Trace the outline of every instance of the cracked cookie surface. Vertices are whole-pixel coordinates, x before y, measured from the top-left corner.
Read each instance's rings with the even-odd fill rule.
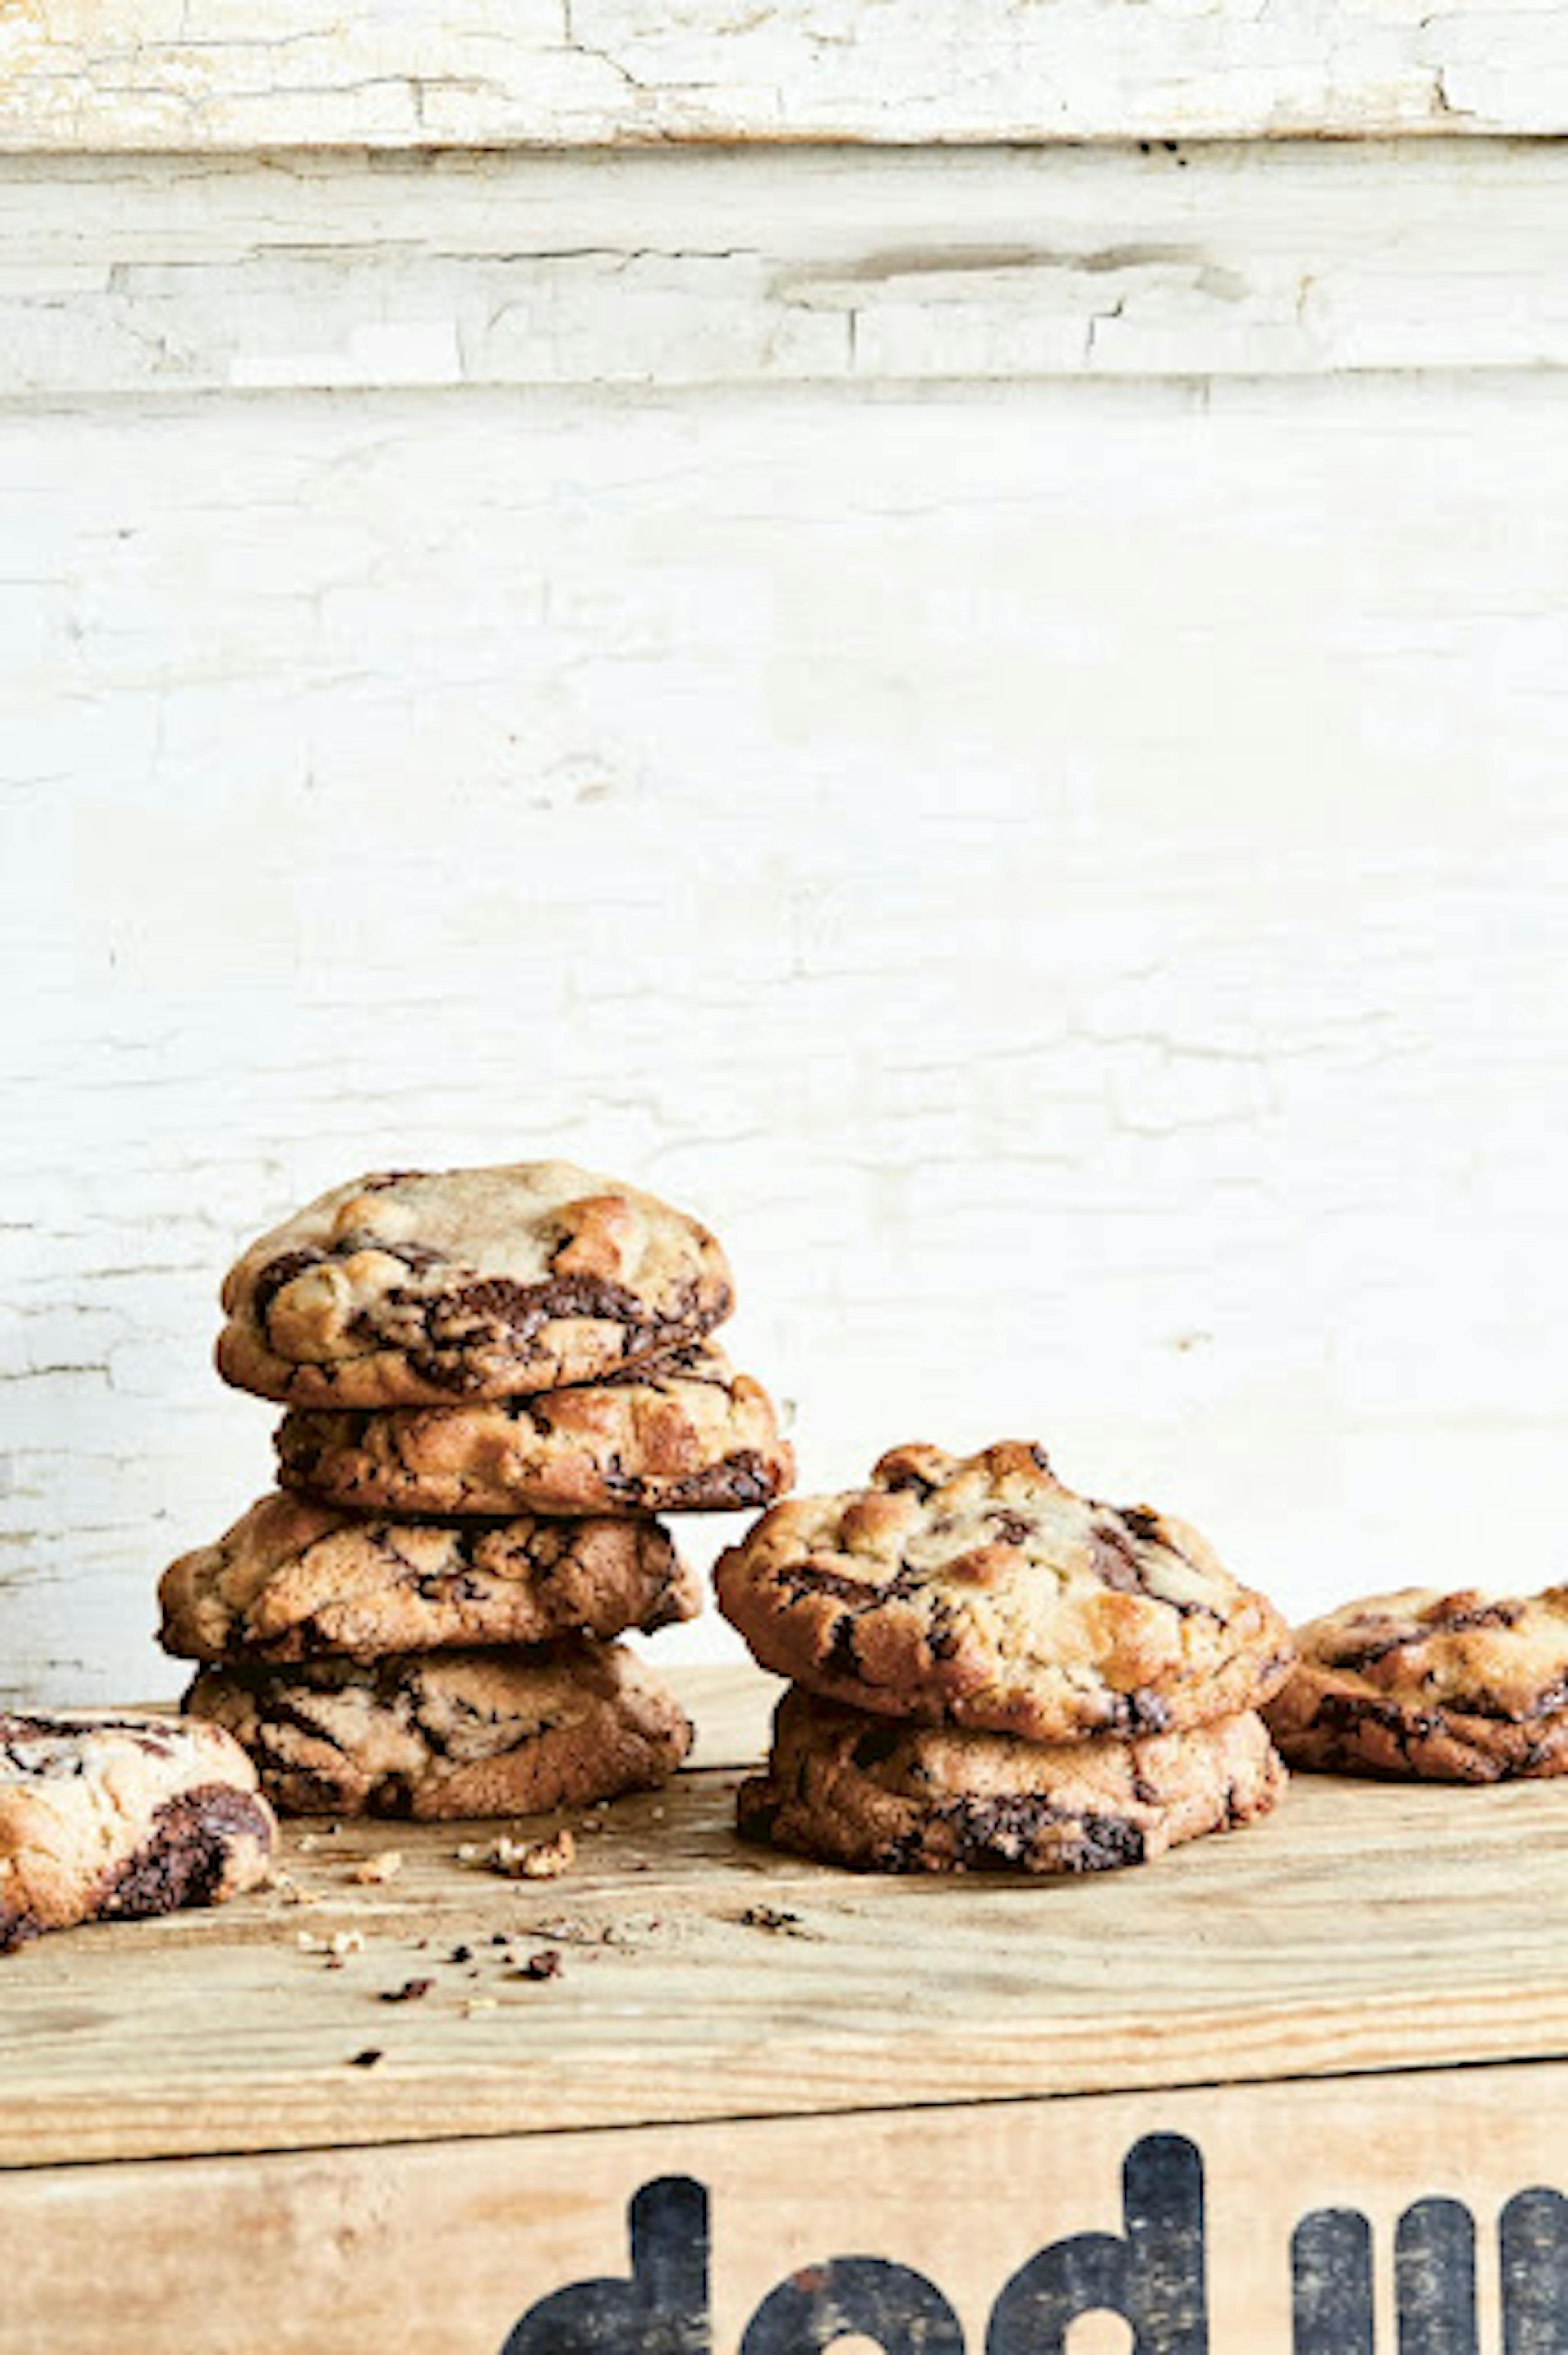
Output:
[[[539,1651],[487,1650],[395,1656],[366,1663],[327,1658],[285,1668],[210,1668],[197,1676],[185,1705],[229,1730],[254,1760],[267,1793],[281,1811],[442,1819],[525,1815],[659,1785],[675,1771],[691,1745],[692,1727],[662,1680],[622,1646],[565,1642]]]
[[[1258,1715],[1245,1711],[1184,1732],[1123,1741],[1093,1738],[1062,1744],[1029,1742],[1010,1735],[901,1725],[793,1689],[779,1703],[768,1766],[740,1787],[736,1815],[743,1836],[829,1861],[884,1872],[996,1871],[1075,1875],[1150,1861],[1178,1843],[1247,1824],[1271,1811],[1284,1790],[1287,1775]]]
[[[258,1883],[267,1871],[277,1828],[270,1809],[258,1793],[256,1770],[239,1747],[217,1726],[161,1716],[43,1714],[0,1710],[0,1954],[37,1934],[99,1918],[133,1918],[224,1901]]]
[[[230,1270],[221,1294],[228,1320],[217,1345],[217,1368],[229,1383],[274,1400],[344,1408],[497,1397],[598,1380],[698,1338],[730,1312],[733,1297],[727,1263],[716,1241],[700,1223],[641,1191],[557,1161],[460,1170],[373,1174],[330,1191],[252,1244]]]
[[[418,1649],[543,1643],[576,1632],[607,1639],[634,1626],[647,1631],[697,1614],[702,1588],[658,1523],[604,1518],[471,1520],[455,1525],[367,1517],[293,1495],[276,1494],[261,1499],[214,1544],[189,1551],[169,1566],[160,1584],[164,1649],[197,1660],[256,1659],[284,1663],[322,1655],[375,1656]]]
[[[1055,1478],[1038,1446],[1008,1441],[962,1459],[920,1444],[884,1455],[867,1487],[841,1495],[791,1499],[772,1507],[715,1569],[718,1602],[763,1666],[820,1693],[875,1712],[1059,1742],[1098,1732],[1130,1736],[1185,1728],[1256,1706],[1283,1682],[1292,1652],[1287,1628],[1271,1604],[1228,1574],[1196,1531],[1146,1507],[1118,1508],[1077,1496]]]
[[[1568,1774],[1568,1587],[1554,1587],[1529,1598],[1413,1587],[1350,1603],[1297,1630],[1299,1663],[1266,1711],[1277,1742],[1290,1764],[1310,1770],[1478,1783]]]
[[[707,1343],[611,1380],[464,1406],[344,1411],[293,1409],[276,1435],[283,1484],[355,1508],[441,1514],[614,1514],[736,1509],[765,1505],[787,1487],[793,1474],[792,1452],[779,1435],[772,1403],[759,1384],[732,1369],[721,1350]]]

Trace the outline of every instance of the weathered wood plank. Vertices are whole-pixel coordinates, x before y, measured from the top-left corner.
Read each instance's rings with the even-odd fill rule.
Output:
[[[1568,122],[1568,48],[1561,11],[1544,7],[1501,14],[1474,0],[1324,6],[1321,0],[1222,0],[1201,13],[1177,6],[1129,10],[1112,0],[924,0],[919,7],[869,9],[859,0],[772,0],[742,10],[730,0],[528,0],[524,6],[471,0],[462,7],[376,9],[347,21],[323,0],[283,0],[262,24],[230,0],[122,0],[109,20],[83,1],[14,0],[0,25],[0,135],[9,146],[192,149],[266,146],[595,145],[673,141],[849,139],[904,143],[1562,130]]]
[[[349,159],[315,155],[264,161],[14,160],[0,165],[0,396],[477,385],[698,386],[799,383],[887,386],[944,378],[1019,383],[1045,378],[1300,375],[1388,368],[1561,368],[1568,357],[1568,148],[1518,142],[975,154],[425,158],[368,172]]]
[[[1049,2245],[1077,2233],[1122,2234],[1128,2157],[1202,2186],[1202,2224],[1183,2242],[1170,2284],[1205,2292],[1213,2355],[1273,2355],[1309,2343],[1335,2349],[1394,2345],[1393,2244],[1402,2211],[1433,2199],[1462,2202],[1475,2230],[1474,2274],[1457,2267],[1445,2284],[1452,2319],[1472,2283],[1483,2348],[1500,2346],[1499,2216],[1533,2187],[1549,2188],[1537,2220],[1554,2222],[1550,2188],[1563,2183],[1560,2116],[1568,2069],[1549,2065],[920,2110],[816,2119],[359,2149],[275,2158],[38,2170],[0,2177],[0,2239],[6,2268],[6,2346],[17,2355],[120,2355],[128,2345],[225,2355],[357,2355],[366,2345],[439,2345],[446,2355],[493,2355],[525,2310],[575,2283],[629,2276],[627,2204],[646,2185],[678,2178],[705,2196],[712,2243],[707,2299],[692,2237],[673,2231],[662,2252],[686,2256],[718,2355],[733,2355],[749,2318],[781,2282],[806,2291],[835,2256],[870,2256],[921,2274],[948,2303],[973,2355],[1006,2283]],[[1317,2342],[1293,2338],[1293,2305],[1307,2312],[1316,2268],[1291,2256],[1297,2224],[1327,2211],[1365,2218],[1372,2283],[1370,2310],[1350,2287]],[[1531,2289],[1560,2328],[1563,2248],[1549,2229],[1521,2264],[1515,2207],[1510,2306],[1516,2326]],[[1072,2328],[1075,2350],[1125,2348],[1126,2328],[1104,2318]],[[912,2035],[870,2092],[894,2104],[918,2043]],[[890,2319],[911,2285],[884,2278]],[[1561,2339],[1520,2336],[1506,2343],[1544,2351]]]
[[[5,1964],[1,1980],[0,2166],[403,2141],[861,2109],[887,2100],[925,2105],[1552,2057],[1568,2052],[1568,1981],[1559,1928],[1568,1896],[1568,1787],[1542,1785],[1475,1792],[1297,1778],[1281,1815],[1246,1834],[1199,1842],[1151,1869],[1069,1884],[868,1881],[745,1847],[732,1834],[734,1774],[689,1772],[666,1795],[620,1804],[605,1829],[583,1837],[577,1870],[547,1889],[509,1883],[455,1859],[463,1831],[371,1827],[291,1846],[286,1870],[313,1905],[275,1892],[221,1910],[42,1940]],[[394,1844],[405,1860],[394,1880],[362,1887],[355,1863]],[[756,1677],[753,1699],[717,1709],[727,1733],[756,1738]],[[516,1962],[552,1946],[563,1956],[558,1978],[519,1978]],[[340,1967],[298,1941],[362,1934]],[[428,1976],[424,1997],[389,2005],[381,1995]],[[760,1907],[792,1917],[774,1928],[745,1918]],[[692,1706],[704,1715],[705,1672],[695,1672]]]

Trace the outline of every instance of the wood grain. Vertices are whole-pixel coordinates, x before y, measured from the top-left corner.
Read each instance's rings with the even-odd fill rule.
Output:
[[[918,2268],[953,2303],[973,2355],[980,2355],[989,2309],[1008,2277],[1046,2243],[1072,2232],[1122,2231],[1121,2166],[1138,2137],[1181,2134],[1198,2147],[1203,2168],[1213,2355],[1281,2355],[1292,2343],[1290,2232],[1308,2210],[1354,2205],[1369,2218],[1376,2263],[1378,2348],[1393,2347],[1392,2240],[1400,2211],[1420,2198],[1460,2199],[1475,2214],[1482,2347],[1499,2347],[1496,2221],[1504,2203],[1529,2185],[1562,2182],[1561,2115],[1568,2067],[1551,2065],[906,2110],[833,2117],[338,2150],[260,2158],[34,2170],[0,2176],[7,2355],[122,2355],[126,2347],[228,2355],[359,2355],[366,2346],[439,2346],[445,2355],[493,2355],[529,2305],[572,2282],[627,2274],[626,2203],[659,2175],[697,2178],[711,2199],[714,2349],[733,2355],[747,2317],[777,2282],[850,2251]],[[1104,2318],[1074,2327],[1073,2348],[1103,2355],[1128,2346],[1125,2331]],[[915,2042],[909,2038],[876,2090],[896,2103]]]
[[[325,0],[280,0],[262,22],[225,0],[122,0],[106,24],[92,7],[14,0],[0,21],[0,133],[10,148],[419,147],[846,139],[886,143],[1366,134],[1371,133],[1560,132],[1568,119],[1568,59],[1560,12],[1548,7],[1499,14],[1481,0],[1323,6],[1315,0],[1217,0],[1207,8],[1127,8],[1111,0],[927,0],[892,11],[857,0],[770,0],[739,8],[733,0],[534,0],[382,8],[347,20]]]
[[[321,1902],[299,1907],[276,1893],[225,1909],[40,1941],[4,1967],[0,2165],[316,2147],[863,2109],[888,2098],[920,2105],[1538,2058],[1568,2051],[1568,1979],[1559,1927],[1568,1893],[1568,1786],[1536,1784],[1478,1792],[1298,1778],[1279,1816],[1248,1833],[1200,1842],[1152,1868],[1070,1884],[862,1880],[741,1846],[731,1828],[735,1774],[706,1767],[659,1797],[621,1802],[567,1880],[538,1889],[456,1861],[461,1831],[360,1828],[286,1858],[289,1872]],[[511,1977],[497,1933],[521,1934],[520,1955],[558,1948],[562,1975],[542,1983]],[[353,1879],[354,1863],[394,1843],[405,1859],[395,1880],[366,1888]],[[347,1931],[366,1941],[337,1967],[297,1943]],[[757,1678],[751,1696],[718,1707],[726,1732],[757,1725]],[[380,1996],[422,1976],[436,1982],[422,1998],[385,2004]],[[774,1929],[744,1919],[758,1907],[796,1917]],[[717,1677],[694,1671],[698,1718]]]

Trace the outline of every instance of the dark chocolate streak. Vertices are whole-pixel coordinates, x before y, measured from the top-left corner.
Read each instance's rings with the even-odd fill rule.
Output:
[[[38,1771],[18,1758],[13,1745],[39,1741],[58,1742],[74,1735],[84,1737],[101,1732],[114,1732],[154,1756],[169,1756],[175,1745],[172,1735],[142,1721],[101,1716],[59,1719],[0,1710],[0,1757],[17,1773],[30,1775]],[[76,1776],[92,1771],[85,1755],[79,1753],[65,1760],[51,1772]]]
[[[387,1294],[387,1305],[397,1311],[415,1311],[424,1329],[425,1347],[418,1351],[387,1338],[371,1312],[361,1310],[351,1323],[356,1338],[406,1351],[411,1366],[434,1387],[462,1392],[482,1382],[461,1354],[486,1345],[524,1348],[548,1321],[579,1319],[608,1322],[624,1328],[623,1358],[629,1360],[693,1345],[700,1333],[726,1315],[733,1302],[727,1285],[705,1304],[697,1282],[692,1280],[658,1313],[624,1286],[602,1278],[578,1274],[549,1277],[530,1285],[502,1276],[478,1277],[428,1295],[399,1286]],[[365,1249],[398,1261],[413,1273],[452,1263],[441,1253],[415,1242],[394,1242],[357,1231],[338,1238],[328,1250],[313,1244],[281,1254],[259,1271],[252,1286],[252,1313],[265,1334],[276,1295],[289,1284],[312,1268]],[[445,1357],[450,1351],[461,1353],[455,1365]]]
[[[225,1785],[204,1785],[165,1802],[155,1813],[150,1841],[111,1877],[97,1908],[107,1916],[131,1918],[167,1913],[184,1905],[209,1903],[222,1883],[234,1846],[243,1838],[256,1839],[264,1850],[271,1844],[269,1820],[253,1795]]]
[[[1064,1809],[1041,1796],[1015,1795],[985,1799],[967,1798],[936,1805],[924,1820],[891,1838],[866,1860],[877,1870],[894,1874],[932,1867],[985,1872],[1026,1869],[1046,1834],[1057,1829],[1065,1833],[1052,1859],[1056,1870],[1073,1873],[1095,1872],[1143,1862],[1147,1852],[1147,1836],[1138,1825],[1124,1817]],[[772,1777],[758,1777],[741,1785],[736,1822],[743,1838],[768,1841],[785,1807]],[[805,1797],[797,1776],[797,1800]]]

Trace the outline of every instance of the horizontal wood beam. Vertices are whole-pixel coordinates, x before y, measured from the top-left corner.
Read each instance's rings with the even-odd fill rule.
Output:
[[[263,13],[224,0],[124,0],[110,12],[81,0],[12,0],[0,17],[0,144],[16,150],[630,145],[665,142],[851,140],[892,144],[1563,131],[1568,125],[1568,16],[1552,8],[1502,13],[1478,0],[1322,5],[1322,0],[1223,0],[1204,9],[1102,0],[921,0],[894,9],[856,0],[775,0],[742,9],[722,0],[466,0],[454,9],[416,5],[344,12],[323,0],[281,0]]]
[[[348,158],[17,161],[0,166],[0,396],[493,386],[845,385],[1097,377],[1314,376],[1366,369],[1562,368],[1568,359],[1568,147],[1519,141],[1455,144],[1132,149],[874,155],[843,150],[797,155],[409,158],[371,172]]]

